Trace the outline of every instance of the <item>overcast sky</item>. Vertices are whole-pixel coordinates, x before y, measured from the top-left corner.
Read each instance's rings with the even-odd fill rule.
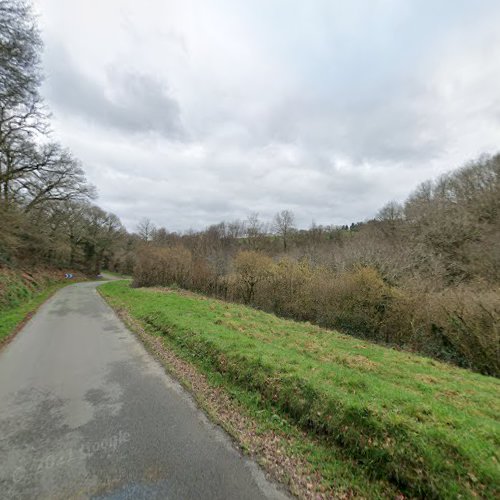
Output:
[[[35,0],[45,45],[44,66],[46,77],[43,93],[53,114],[54,135],[81,160],[91,182],[98,186],[100,206],[117,214],[130,230],[145,216],[171,230],[197,229],[222,220],[245,219],[250,212],[258,212],[265,220],[282,208],[294,211],[299,225],[306,228],[311,223],[340,224],[367,219],[389,200],[401,200],[421,182],[458,166],[480,154],[500,151],[500,0],[147,0]]]

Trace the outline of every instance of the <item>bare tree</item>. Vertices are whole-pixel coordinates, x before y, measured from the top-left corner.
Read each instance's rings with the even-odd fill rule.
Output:
[[[0,259],[4,261],[29,259],[60,264],[69,262],[71,266],[83,260],[97,272],[102,263],[124,231],[117,217],[89,204],[95,193],[94,188],[88,184],[80,164],[69,152],[57,143],[47,142],[48,118],[39,90],[42,79],[40,56],[42,45],[29,0],[0,0],[0,216],[2,227],[0,238]]]
[[[239,220],[235,220],[230,222],[226,224],[226,230],[228,238],[233,239],[237,239],[244,235],[245,233],[245,228],[243,223]]]
[[[248,217],[245,224],[245,234],[248,240],[249,247],[254,250],[258,249],[261,241],[266,232],[266,228],[263,222],[259,218],[259,214],[256,212],[252,212]]]
[[[79,163],[68,150],[62,148],[57,144],[47,144],[35,152],[32,162],[33,167],[28,175],[16,180],[17,194],[25,206],[25,210],[29,211],[36,207],[48,202],[72,201],[85,201],[96,197],[95,188],[87,183],[84,172]]]
[[[394,201],[391,201],[381,208],[377,214],[376,219],[379,221],[381,230],[387,236],[393,238],[403,222],[404,218],[404,209],[402,205]]]
[[[124,229],[118,217],[112,213],[108,213],[96,206],[91,206],[84,214],[86,222],[86,232],[84,240],[85,258],[88,269],[96,274],[100,272],[102,266],[109,253],[112,251],[113,245],[118,242],[124,233]]]
[[[293,212],[287,210],[283,210],[276,214],[273,220],[273,229],[276,234],[281,237],[283,244],[283,251],[286,252],[287,250],[288,242],[290,234],[294,231],[295,227],[295,218]]]
[[[169,242],[171,239],[171,233],[168,232],[165,227],[159,227],[154,231],[151,239],[156,246],[167,246]]]
[[[153,222],[148,218],[142,218],[139,222],[137,226],[137,233],[141,239],[145,242],[151,241],[153,239],[156,228]]]
[[[24,0],[0,0],[0,104],[2,108],[16,108],[19,104],[34,100],[32,99],[38,95],[38,88],[41,81],[40,58],[40,53],[42,45],[41,39],[32,14],[31,3]]]
[[[41,80],[40,60],[41,40],[34,21],[29,2],[21,0],[0,0],[0,180],[4,205],[9,204],[9,183],[19,170],[19,156],[25,158],[23,170],[27,168],[28,160],[24,153],[27,149],[33,150],[34,137],[47,131],[46,115],[39,93],[39,87]]]

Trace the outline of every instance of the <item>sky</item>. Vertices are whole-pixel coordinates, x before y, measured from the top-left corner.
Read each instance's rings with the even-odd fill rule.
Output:
[[[52,113],[53,137],[71,149],[99,191],[98,205],[118,215],[129,230],[134,230],[139,220],[146,217],[170,230],[200,229],[223,220],[243,220],[253,212],[268,221],[278,210],[293,210],[299,228],[315,224],[342,224],[369,219],[388,201],[402,201],[421,182],[458,167],[482,154],[500,151],[500,1],[496,0],[171,0],[34,0],[44,43],[43,65],[45,76],[42,92]]]

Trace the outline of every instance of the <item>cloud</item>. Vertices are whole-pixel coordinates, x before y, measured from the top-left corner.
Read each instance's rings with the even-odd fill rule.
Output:
[[[84,1],[40,0],[39,6],[46,49],[44,63],[48,78],[43,91],[53,112],[55,133],[81,158],[91,181],[99,187],[101,206],[118,214],[131,229],[145,215],[170,229],[200,228],[223,219],[245,218],[253,210],[268,218],[285,207],[294,211],[301,226],[311,222],[344,224],[371,217],[390,199],[402,200],[418,183],[456,167],[482,153],[492,153],[499,149],[500,125],[500,4],[494,0],[472,3],[465,0],[415,1],[378,0],[373,2],[320,0],[314,2],[219,0],[213,2],[169,0],[151,0],[146,8],[133,0]]]
[[[123,133],[144,133],[155,132],[163,135],[168,139],[180,139],[184,134],[180,116],[180,107],[177,101],[169,95],[165,84],[149,75],[138,72],[121,71],[117,66],[109,69],[105,72],[106,79],[103,85],[77,69],[76,63],[63,48],[59,47],[46,62],[50,69],[45,84],[45,94],[53,106],[55,111],[70,117],[75,115],[101,127],[115,129]]]

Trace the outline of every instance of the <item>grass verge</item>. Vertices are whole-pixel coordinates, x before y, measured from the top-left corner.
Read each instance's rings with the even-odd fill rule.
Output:
[[[499,380],[453,367],[422,357],[392,350],[304,323],[289,321],[249,308],[183,292],[140,289],[131,289],[126,282],[113,282],[100,286],[101,292],[114,307],[124,309],[144,326],[147,332],[169,346],[181,357],[196,365],[213,385],[222,386],[243,409],[258,420],[260,428],[271,429],[292,438],[286,446],[291,453],[302,458],[320,477],[321,489],[334,491],[350,489],[349,494],[372,498],[397,495],[398,490],[411,497],[495,497],[500,479],[498,451],[500,440],[498,393],[500,386]]]
[[[4,344],[17,333],[17,332],[29,319],[44,302],[59,289],[71,283],[67,282],[52,283],[46,288],[35,293],[28,299],[14,306],[0,309],[0,345]]]
[[[113,271],[105,270],[101,273],[104,275],[109,275],[113,277],[121,280],[125,280],[132,279],[132,277],[128,275],[115,272]]]
[[[83,274],[71,271],[75,278],[69,280],[64,278],[66,270],[55,268],[39,268],[35,267],[30,269],[10,268],[0,266],[0,346],[8,342],[43,302],[58,289],[69,284],[87,279]]]

